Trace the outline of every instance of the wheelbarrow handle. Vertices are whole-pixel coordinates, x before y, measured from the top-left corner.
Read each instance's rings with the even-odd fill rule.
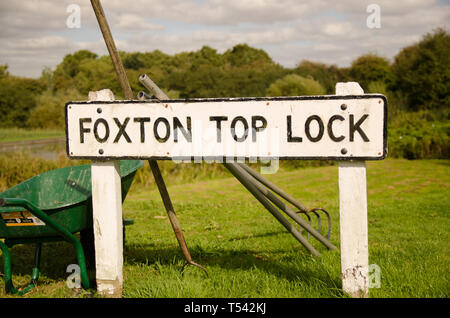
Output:
[[[18,198],[0,198],[0,207],[7,206],[19,206],[24,208],[44,222],[47,225],[53,228],[65,238],[72,242],[74,237],[70,232],[56,222],[51,218],[44,212],[26,199]]]
[[[81,280],[84,288],[89,289],[89,281],[86,268],[85,262],[85,258],[82,246],[80,242],[72,233],[62,226],[55,221],[43,211],[27,200],[22,198],[0,198],[0,207],[7,206],[19,206],[24,208],[56,231],[63,237],[70,242],[74,244],[77,253],[77,257],[80,269]]]

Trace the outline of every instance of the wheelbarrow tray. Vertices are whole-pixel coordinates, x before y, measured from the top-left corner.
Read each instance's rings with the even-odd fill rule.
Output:
[[[82,166],[66,167],[46,172],[31,178],[1,193],[0,198],[18,198],[27,200],[49,215],[52,219],[70,232],[74,233],[92,227],[91,165],[80,165]],[[8,206],[0,208],[0,214],[0,238],[11,239],[19,239],[52,237],[60,236],[55,230],[21,207]],[[120,170],[122,194],[122,201],[125,199],[137,170],[144,165],[143,161],[137,160],[125,160],[120,162]]]

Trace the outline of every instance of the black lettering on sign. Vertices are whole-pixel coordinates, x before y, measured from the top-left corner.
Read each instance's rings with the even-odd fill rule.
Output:
[[[157,118],[154,124],[153,129],[154,135],[157,141],[161,143],[165,142],[169,139],[170,135],[170,127],[169,123],[167,119],[162,117],[158,117],[160,118]],[[163,137],[160,136],[158,132],[158,126],[161,122],[164,123],[164,124],[166,128],[166,135]]]
[[[267,120],[262,116],[252,116],[252,141],[255,142],[256,142],[256,133],[263,130],[267,127]],[[261,125],[257,126],[256,124],[258,121],[261,122]]]
[[[118,119],[119,118],[114,118],[114,122],[115,122],[119,129],[119,130],[113,142],[116,143],[118,142],[121,136],[125,136],[124,137],[128,143],[131,143],[131,139],[130,138],[126,132],[125,129],[130,119],[129,117],[126,117],[122,125]]]
[[[216,121],[217,135],[217,142],[221,143],[221,122],[224,121],[228,120],[228,117],[226,116],[212,116],[208,119],[210,119],[210,121]]]
[[[316,115],[311,115],[313,116],[308,117],[305,123],[305,133],[308,139],[312,142],[316,142],[320,141],[323,136],[324,132],[324,125],[320,117]],[[310,132],[310,125],[313,120],[314,120],[318,123],[319,127],[319,131],[316,137],[312,137],[311,133]]]
[[[342,141],[345,137],[342,135],[338,137],[335,136],[333,130],[333,123],[335,120],[344,121],[344,117],[340,115],[334,115],[329,119],[327,127],[328,134],[331,140],[338,142]]]
[[[80,143],[84,143],[84,134],[90,132],[90,129],[88,128],[84,128],[84,123],[91,123],[92,121],[92,119],[90,118],[81,118],[79,119],[80,137]]]
[[[145,129],[144,125],[146,122],[150,122],[150,117],[136,117],[135,119],[134,117],[134,122],[139,122],[140,124],[140,139],[141,143],[144,143],[145,141]]]
[[[292,117],[293,116],[289,115],[287,117],[287,142],[302,142],[302,137],[293,137],[292,134]]]
[[[102,118],[100,118],[95,121],[93,131],[94,131],[94,135],[96,139],[99,143],[103,143],[106,142],[109,137],[110,132],[109,130],[109,126],[106,120]],[[105,128],[105,135],[101,139],[98,133],[98,127],[101,122]]]
[[[365,133],[363,131],[360,126],[369,115],[367,114],[363,115],[354,125],[354,116],[352,113],[350,116],[350,141],[353,142],[354,140],[354,134],[356,130],[360,135],[362,138],[364,142],[369,142],[369,140]]]
[[[231,124],[231,133],[234,140],[238,142],[242,142],[245,141],[248,135],[248,124],[245,118],[241,116],[238,116],[234,118]],[[242,136],[240,137],[237,136],[235,132],[235,127],[238,121],[242,122],[242,123],[244,127],[244,132]]]
[[[187,132],[182,125],[180,121],[177,117],[174,117],[173,119],[174,131],[174,142],[178,142],[178,129],[180,129],[182,133],[188,142],[192,142],[192,132],[191,121],[191,117],[187,117],[186,119],[187,125]]]

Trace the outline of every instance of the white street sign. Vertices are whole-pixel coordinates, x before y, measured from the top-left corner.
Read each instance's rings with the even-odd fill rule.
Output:
[[[67,153],[70,158],[101,159],[119,159],[142,158],[187,160],[221,160],[225,158],[332,159],[344,160],[349,159],[376,160],[385,158],[387,154],[387,102],[383,95],[375,94],[339,96],[335,95],[261,98],[198,99],[154,101],[70,102],[66,104],[66,121]]]

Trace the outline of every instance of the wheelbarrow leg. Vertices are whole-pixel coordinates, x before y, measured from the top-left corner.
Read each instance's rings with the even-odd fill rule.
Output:
[[[6,293],[14,294],[18,294],[18,290],[14,287],[12,280],[11,259],[10,253],[8,248],[4,242],[0,241],[0,248],[2,251],[4,262],[4,273],[5,287]]]
[[[80,233],[80,241],[83,247],[84,252],[85,256],[86,264],[87,269],[94,269],[95,271],[95,251],[94,232],[92,227],[89,227],[89,228],[81,230]]]
[[[30,212],[56,231],[69,242],[73,244],[76,250],[78,263],[80,267],[80,273],[82,286],[86,289],[89,289],[89,281],[86,268],[86,265],[83,248],[79,240],[69,231],[65,228],[59,224],[36,206],[30,202],[24,199],[18,198],[0,198],[0,207],[5,206],[20,206],[24,208]],[[6,246],[3,242],[1,245],[0,243],[0,248],[8,254],[7,257],[9,261],[9,271],[11,270],[10,265],[10,256]]]
[[[36,243],[35,253],[34,260],[34,266],[32,272],[30,283],[25,287],[23,289],[19,290],[15,288],[12,279],[12,275],[11,258],[9,250],[6,244],[0,241],[0,248],[2,251],[4,259],[4,273],[5,287],[6,293],[14,294],[23,295],[27,293],[36,286],[39,275],[39,270],[41,251],[42,243]]]
[[[197,263],[193,261],[187,246],[182,230],[181,226],[177,218],[169,195],[163,179],[158,165],[155,160],[148,160],[151,169],[161,196],[174,232],[179,244],[181,250],[187,262],[182,266],[182,273],[186,265],[192,265],[197,267],[204,271],[207,276],[209,276],[205,268]]]
[[[32,270],[32,275],[30,285],[32,285],[32,287],[36,286],[39,276],[39,270],[41,254],[42,247],[42,243],[40,242],[38,243],[36,243],[34,261],[34,266]]]

